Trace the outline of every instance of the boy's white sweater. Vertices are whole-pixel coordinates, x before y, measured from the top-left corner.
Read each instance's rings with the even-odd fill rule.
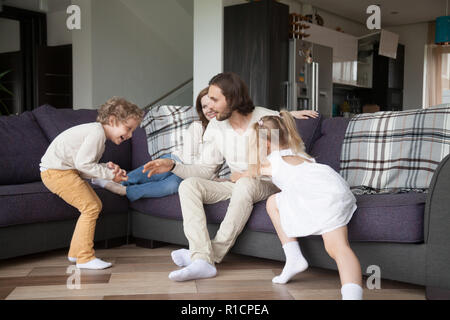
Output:
[[[62,132],[53,140],[41,160],[40,166],[42,172],[48,169],[63,170],[69,170],[74,169],[80,172],[80,176],[85,179],[94,178],[98,178],[108,180],[113,180],[114,176],[113,171],[107,167],[106,163],[98,163],[105,150],[106,136],[102,124],[96,122],[94,123],[89,123],[76,126]]]

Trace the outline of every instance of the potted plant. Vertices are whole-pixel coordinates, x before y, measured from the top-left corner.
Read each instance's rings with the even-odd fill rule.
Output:
[[[1,73],[0,74],[0,93],[6,93],[11,96],[13,96],[13,93],[4,86],[1,82],[4,77],[11,71],[9,70],[6,71]],[[10,115],[10,113],[7,106],[6,105],[0,98],[0,115]]]

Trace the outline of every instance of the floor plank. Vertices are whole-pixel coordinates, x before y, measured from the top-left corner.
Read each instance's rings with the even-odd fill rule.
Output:
[[[149,295],[109,296],[105,296],[103,300],[292,300],[294,299],[290,294],[286,292],[268,291],[261,291],[259,292],[255,292],[250,295],[246,292],[228,292],[206,293],[175,294],[153,294]]]
[[[38,277],[34,276],[30,277],[26,277],[6,278],[0,279],[0,288],[5,287],[32,287],[46,285],[60,285],[67,284],[68,279],[68,275],[63,276],[40,276]],[[105,274],[101,275],[81,275],[80,280],[81,285],[85,284],[104,283],[109,283],[110,275]]]
[[[11,292],[16,288],[13,287],[0,287],[0,300],[2,300],[6,299]]]
[[[222,263],[217,264],[218,274],[215,278],[180,282],[173,282],[167,277],[171,271],[179,269],[171,260],[170,252],[181,247],[172,245],[153,249],[141,248],[131,244],[116,248],[96,250],[96,257],[113,262],[113,267],[103,270],[80,270],[81,289],[68,289],[67,280],[73,274],[67,273],[69,267],[74,265],[67,261],[67,250],[58,250],[46,253],[0,261],[0,299],[61,299],[74,300],[78,299],[93,300],[251,300],[313,300],[317,299],[330,300],[341,300],[339,275],[337,271],[311,267],[302,273],[297,275],[287,285],[273,284],[272,278],[282,272],[284,262],[232,254],[227,255]],[[420,300],[425,299],[425,287],[382,279],[380,290],[364,289],[364,298],[369,300],[390,299],[403,299]],[[367,278],[362,279],[364,284]]]

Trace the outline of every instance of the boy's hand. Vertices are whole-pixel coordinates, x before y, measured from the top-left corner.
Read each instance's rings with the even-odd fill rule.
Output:
[[[115,175],[114,179],[113,180],[114,182],[119,183],[125,181],[129,180],[128,179],[128,176],[125,174],[127,173],[123,174],[124,170],[122,170],[122,171]]]
[[[116,164],[115,164],[112,162],[108,162],[107,165],[108,168],[112,170],[113,170],[113,175],[114,173],[115,177],[113,180],[115,182],[119,183],[123,181],[127,181],[129,179],[125,170],[120,168],[121,167]]]
[[[166,159],[159,159],[151,161],[144,165],[143,173],[148,172],[149,179],[152,175],[157,174],[165,173],[170,171],[175,163],[174,160],[165,158]]]
[[[114,171],[113,172],[115,175],[120,169],[120,167],[116,164],[112,162],[108,162],[107,165],[108,168]]]
[[[294,118],[299,119],[317,118],[319,115],[319,113],[315,111],[311,110],[302,110],[298,111],[291,111],[291,114]]]

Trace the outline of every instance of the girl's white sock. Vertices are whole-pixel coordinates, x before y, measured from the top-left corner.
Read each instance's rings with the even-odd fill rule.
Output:
[[[341,287],[342,300],[362,300],[363,292],[363,291],[362,287],[357,284],[351,283],[346,283]]]
[[[272,280],[273,283],[284,284],[288,282],[292,277],[299,273],[304,271],[308,268],[308,264],[306,260],[303,256],[301,252],[300,247],[297,241],[292,241],[294,242],[289,242],[282,246],[286,257],[286,262],[282,272],[279,276],[274,277]]]

